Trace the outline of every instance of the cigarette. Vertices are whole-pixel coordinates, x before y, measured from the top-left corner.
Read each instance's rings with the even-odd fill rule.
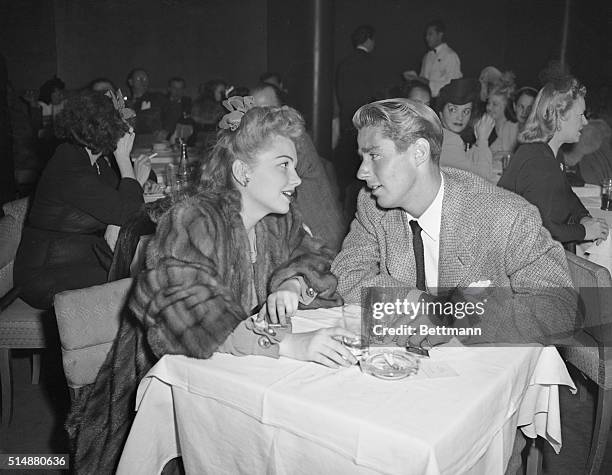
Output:
[[[157,156],[159,154],[156,152],[148,156],[148,159],[151,159]]]

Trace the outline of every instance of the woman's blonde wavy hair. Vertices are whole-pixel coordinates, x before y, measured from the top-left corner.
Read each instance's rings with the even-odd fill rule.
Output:
[[[560,122],[566,115],[578,98],[584,98],[586,94],[586,88],[580,84],[578,80],[571,76],[552,80],[545,85],[539,92],[533,105],[532,110],[528,118],[523,131],[519,135],[519,141],[523,143],[546,142],[550,141],[560,126]]]
[[[271,140],[278,136],[287,138],[295,142],[304,132],[304,121],[299,112],[288,106],[280,107],[254,107],[247,111],[242,118],[239,125],[235,130],[225,129],[219,130],[216,141],[207,160],[205,160],[202,166],[199,190],[216,193],[227,193],[239,199],[239,194],[235,187],[232,172],[232,163],[239,158],[247,163],[253,162],[257,154],[266,148]]]

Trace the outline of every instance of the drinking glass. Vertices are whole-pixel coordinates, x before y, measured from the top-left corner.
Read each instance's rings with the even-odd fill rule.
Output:
[[[601,196],[601,209],[604,210],[608,210],[608,211],[612,210],[612,178],[607,178],[602,181]]]
[[[341,338],[341,342],[349,349],[354,356],[359,357],[364,353],[364,340],[362,336],[362,310],[361,306],[354,304],[345,304],[342,308],[342,316],[341,327],[355,334],[355,338],[343,337]]]

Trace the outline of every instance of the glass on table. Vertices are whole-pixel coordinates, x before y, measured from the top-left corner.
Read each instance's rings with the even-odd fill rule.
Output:
[[[342,306],[342,319],[340,323],[340,326],[354,334],[355,338],[341,337],[340,341],[349,349],[354,356],[359,357],[363,355],[365,347],[365,342],[362,336],[362,309],[360,305],[352,304],[346,304]]]
[[[612,211],[612,178],[607,178],[602,181],[601,194],[601,209],[603,210]]]
[[[493,170],[501,175],[508,168],[512,154],[508,151],[497,151],[493,153]]]

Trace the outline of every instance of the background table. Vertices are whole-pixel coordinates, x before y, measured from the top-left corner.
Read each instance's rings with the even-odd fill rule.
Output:
[[[601,210],[601,186],[587,184],[583,187],[574,187],[572,188],[592,216],[596,218],[603,218],[608,224],[612,231],[612,211]],[[591,243],[586,243],[578,245],[576,250],[576,254],[608,269],[612,274],[612,236],[609,235],[607,240],[602,242],[598,247]]]
[[[166,179],[166,167],[170,162],[178,166],[180,153],[175,150],[169,149],[162,151],[155,151],[149,147],[144,148],[134,148],[130,154],[134,158],[140,155],[149,155],[156,153],[157,155],[151,159],[152,168],[158,178],[158,183],[164,184]],[[194,148],[189,148],[188,151],[189,163],[192,164],[197,162],[202,156],[201,152]]]
[[[383,381],[361,373],[358,367],[334,370],[319,365],[282,358],[276,360],[259,356],[238,357],[217,353],[207,361],[168,355],[161,359],[139,386],[137,401],[138,413],[120,462],[118,474],[157,474],[169,459],[182,454],[187,473],[311,474],[315,473],[354,474],[392,473],[415,474],[504,473],[519,425],[529,437],[544,436],[558,452],[561,446],[558,384],[574,386],[556,349],[551,347],[479,348],[448,347],[432,349],[431,366],[446,365],[456,372],[456,376],[435,378],[409,378],[397,381]],[[294,328],[301,331],[333,324],[341,318],[339,309],[303,311],[294,320]]]

